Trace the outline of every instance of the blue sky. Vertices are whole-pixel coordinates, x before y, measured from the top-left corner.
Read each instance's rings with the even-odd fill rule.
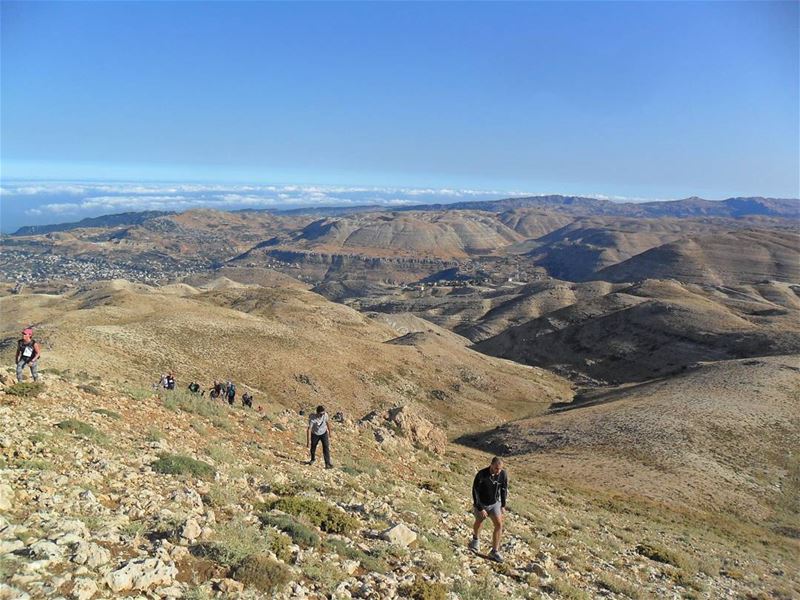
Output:
[[[1,2],[2,9],[2,125],[0,150],[4,222],[12,215],[11,203],[34,203],[35,196],[8,194],[17,182],[187,182],[217,184],[362,186],[621,196],[641,198],[724,197],[739,195],[798,197],[800,85],[798,2],[385,3]],[[75,202],[75,196],[50,193],[45,204]]]

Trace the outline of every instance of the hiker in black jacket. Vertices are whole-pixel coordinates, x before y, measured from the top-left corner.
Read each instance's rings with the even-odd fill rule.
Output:
[[[491,518],[494,527],[492,539],[492,551],[488,554],[489,558],[498,562],[503,562],[499,549],[508,489],[508,477],[506,472],[503,468],[504,462],[500,457],[494,457],[489,467],[480,470],[476,475],[472,486],[473,508],[475,519],[473,527],[473,537],[469,545],[470,550],[478,552],[479,546],[478,535],[483,522],[487,517]]]

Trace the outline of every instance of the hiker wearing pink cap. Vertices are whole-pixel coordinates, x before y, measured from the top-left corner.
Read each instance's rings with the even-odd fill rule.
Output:
[[[18,340],[18,345],[15,359],[16,365],[16,375],[18,382],[22,382],[25,366],[29,367],[34,381],[38,381],[38,360],[41,353],[39,343],[33,339],[33,329],[27,328],[22,331],[22,339]]]

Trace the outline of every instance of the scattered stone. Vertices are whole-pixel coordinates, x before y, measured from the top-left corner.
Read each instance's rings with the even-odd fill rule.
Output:
[[[195,540],[201,536],[202,532],[202,528],[198,522],[195,518],[189,518],[185,522],[181,531],[181,537],[189,541]]]
[[[79,542],[71,560],[77,564],[84,564],[90,567],[95,568],[103,565],[109,562],[110,558],[110,552],[104,548],[92,542]]]
[[[381,533],[381,537],[393,544],[405,547],[417,540],[417,534],[405,525],[401,523]]]
[[[110,572],[106,577],[106,582],[113,592],[132,590],[147,590],[152,587],[171,584],[178,573],[177,568],[173,565],[169,565],[157,559],[146,559],[142,560],[134,560],[127,563],[120,569]]]
[[[12,509],[14,502],[14,491],[9,484],[0,484],[0,510],[9,511]]]
[[[386,419],[395,425],[403,436],[408,438],[417,445],[438,454],[444,454],[448,441],[445,433],[422,416],[418,408],[413,405],[403,405],[389,410],[386,415]]]
[[[53,542],[45,540],[40,540],[30,546],[29,551],[32,556],[37,559],[50,561],[60,559],[63,554],[63,549]]]
[[[81,578],[76,580],[71,593],[72,597],[78,600],[89,600],[98,592],[98,585],[94,580],[86,578]]]
[[[0,540],[0,556],[14,552],[15,552],[25,547],[25,544],[20,540],[15,539],[11,540]]]
[[[243,584],[233,579],[225,578],[224,579],[212,580],[214,590],[226,594],[234,594],[243,592],[244,588]]]

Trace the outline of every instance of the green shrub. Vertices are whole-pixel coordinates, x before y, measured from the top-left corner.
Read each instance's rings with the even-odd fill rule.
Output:
[[[93,413],[100,414],[106,416],[115,420],[119,420],[123,417],[120,414],[114,411],[107,409],[100,408],[91,410]]]
[[[17,466],[24,469],[35,470],[52,470],[52,465],[48,461],[37,459],[27,459],[19,462]]]
[[[212,419],[212,424],[216,427],[223,430],[230,430],[232,427],[231,421],[226,418],[222,417],[216,417]]]
[[[318,591],[321,592],[322,597],[326,598],[330,597],[336,588],[347,576],[343,569],[332,568],[332,565],[322,557],[317,555],[312,555],[300,565],[304,576],[314,582]]]
[[[590,600],[590,595],[582,590],[574,586],[565,580],[563,579],[555,579],[543,587],[545,591],[556,594],[557,596],[566,600]]]
[[[160,391],[164,399],[164,407],[175,412],[181,411],[209,418],[224,416],[227,412],[224,406],[217,402],[201,397],[195,395],[183,390]]]
[[[36,397],[44,391],[44,388],[42,384],[38,382],[22,382],[20,383],[16,383],[6,388],[5,392],[10,395],[26,398],[31,398]]]
[[[269,550],[274,553],[278,559],[284,562],[289,562],[292,556],[290,546],[292,542],[289,536],[282,532],[280,533],[269,535]]]
[[[454,461],[449,462],[449,467],[452,472],[459,475],[466,475],[470,473],[467,467],[461,463]]]
[[[274,527],[289,535],[294,542],[303,547],[317,547],[320,543],[320,537],[313,529],[291,517],[287,515],[277,514],[263,513],[260,517],[262,524]]]
[[[203,436],[207,435],[208,431],[207,427],[198,421],[195,420],[190,423],[191,428],[199,434]]]
[[[226,506],[234,504],[238,501],[239,496],[237,492],[229,486],[214,483],[210,487],[208,492],[202,496],[204,502],[214,507],[220,508]]]
[[[107,439],[105,435],[88,424],[75,419],[70,419],[57,423],[55,426],[62,430],[82,437],[100,442]]]
[[[29,440],[34,443],[42,443],[48,440],[48,435],[42,432],[35,432],[28,436]]]
[[[157,428],[152,427],[148,429],[145,437],[146,441],[153,442],[161,441],[165,438],[165,434]]]
[[[418,576],[412,585],[402,587],[400,591],[402,596],[415,600],[446,600],[447,596],[447,590],[443,584],[436,582],[428,582],[423,580]]]
[[[425,490],[430,491],[437,494],[440,494],[442,490],[440,482],[435,481],[425,481],[419,484],[419,488]]]
[[[142,401],[148,399],[156,395],[154,391],[151,389],[143,387],[127,387],[123,392],[133,400]]]
[[[353,517],[348,515],[340,509],[322,501],[294,496],[287,496],[272,502],[270,508],[277,509],[287,513],[306,518],[311,523],[326,532],[347,535],[357,527],[358,521]]]
[[[601,573],[598,577],[597,581],[600,586],[616,594],[620,594],[636,600],[642,597],[639,586],[633,584],[618,576],[607,573]]]
[[[228,449],[220,445],[213,445],[205,448],[205,453],[217,463],[232,463],[236,461],[235,455]]]
[[[637,553],[650,559],[659,562],[672,565],[681,569],[692,569],[692,562],[687,556],[682,553],[656,544],[648,543],[641,543],[636,548]]]
[[[144,533],[146,529],[146,525],[143,521],[137,520],[131,520],[121,526],[119,530],[123,535],[133,537],[137,537]]]
[[[202,586],[197,586],[188,590],[183,596],[184,600],[213,600],[214,596],[212,592],[207,588]]]
[[[434,566],[437,571],[441,570],[450,575],[456,573],[460,567],[460,562],[454,551],[453,541],[446,537],[427,533],[417,539],[420,547],[431,552],[438,554],[442,557],[442,561]]]
[[[453,587],[453,591],[463,600],[500,600],[505,598],[505,595],[499,593],[494,582],[488,577],[478,581],[468,582],[462,579],[457,581]]]
[[[102,391],[94,385],[88,384],[78,384],[77,389],[89,394],[93,395],[98,396],[102,395]]]
[[[248,557],[254,555],[264,554],[270,550],[268,539],[258,528],[246,522],[242,519],[236,519],[219,525],[215,531],[214,540],[204,548],[206,554],[215,561],[230,567],[235,567]]]
[[[264,555],[254,555],[246,558],[234,569],[232,574],[233,578],[247,586],[251,586],[265,593],[270,594],[278,591],[290,581],[290,571],[285,565]]]
[[[380,557],[370,555],[356,547],[349,545],[343,540],[335,538],[328,538],[324,544],[324,548],[328,551],[333,551],[341,557],[346,559],[359,561],[364,569],[370,572],[387,573],[390,568],[384,559]]]
[[[211,465],[184,455],[170,454],[164,453],[151,465],[154,470],[159,473],[177,475],[182,475],[186,474],[202,478],[212,478],[215,474],[215,470]]]

